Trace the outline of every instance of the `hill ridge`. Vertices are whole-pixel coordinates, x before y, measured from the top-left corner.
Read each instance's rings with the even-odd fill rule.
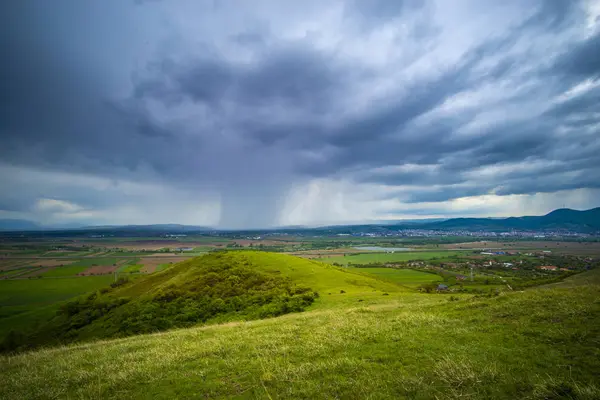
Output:
[[[175,264],[165,270],[131,281],[120,280],[106,288],[64,303],[57,314],[31,333],[21,332],[12,332],[5,338],[2,347],[5,351],[45,345],[133,335],[225,321],[261,319],[305,310],[322,296],[333,296],[346,293],[378,293],[402,291],[397,285],[327,264],[288,255],[255,251],[225,251],[211,253]]]

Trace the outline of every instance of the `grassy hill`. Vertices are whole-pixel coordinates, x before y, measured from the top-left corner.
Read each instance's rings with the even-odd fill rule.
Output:
[[[316,306],[330,306],[343,301],[349,296],[364,293],[366,297],[381,296],[383,292],[396,292],[402,289],[398,286],[364,274],[354,273],[325,264],[285,255],[260,252],[229,252],[212,254],[182,262],[164,271],[129,282],[120,281],[102,289],[63,304],[44,321],[31,329],[9,332],[2,344],[2,348],[9,351],[46,345],[102,338],[122,337],[202,324],[239,320],[261,319],[304,310],[313,304],[321,295],[325,296],[325,301],[318,302]]]
[[[165,398],[222,398],[313,399],[318,398],[371,399],[402,398],[427,399],[471,398],[542,399],[600,399],[600,287],[596,270],[569,279],[565,287],[545,288],[487,296],[424,294],[399,290],[384,297],[382,291],[394,288],[393,284],[333,267],[285,256],[262,253],[228,253],[232,260],[247,262],[262,273],[289,279],[296,285],[304,284],[321,295],[301,313],[289,313],[275,318],[225,323],[45,349],[0,358],[0,398]],[[158,287],[168,287],[169,283],[188,283],[194,272],[187,272],[185,277],[174,272],[184,263],[151,278]],[[120,293],[140,294],[143,290],[154,291],[149,280],[119,288]],[[202,259],[189,261],[188,270]]]

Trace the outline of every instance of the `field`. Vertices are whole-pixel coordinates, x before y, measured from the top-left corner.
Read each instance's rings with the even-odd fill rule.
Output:
[[[111,276],[88,277],[52,279],[13,280],[0,281],[0,338],[12,329],[24,328],[33,325],[38,321],[45,318],[53,313],[60,302],[98,289],[107,286],[112,280]]]
[[[426,260],[445,257],[450,257],[456,255],[465,254],[458,251],[423,251],[421,252],[406,252],[384,253],[375,252],[355,254],[344,256],[332,256],[319,259],[321,261],[326,262],[331,264],[336,263],[343,265],[356,264],[381,263],[416,260]]]
[[[144,273],[152,273],[163,268],[167,265],[183,261],[190,257],[171,257],[167,258],[163,257],[145,257],[138,262],[144,266],[139,270]]]
[[[66,266],[53,268],[42,274],[43,277],[56,277],[71,276],[76,275],[83,272],[83,271],[87,270],[87,266],[79,266],[75,265],[73,266]]]
[[[379,298],[378,303],[347,305],[264,320],[223,324],[40,351],[2,358],[0,376],[3,398],[173,398],[306,398],[382,399],[411,398],[436,399],[472,398],[526,398],[537,399],[560,398],[596,399],[600,397],[597,377],[600,373],[600,352],[597,344],[600,339],[599,286],[578,286],[578,290],[560,289],[538,289],[491,298],[463,298],[449,303],[446,296],[410,294]]]
[[[358,269],[354,269],[362,273],[371,274],[385,280],[409,287],[414,288],[424,284],[435,282],[440,282],[443,280],[439,275],[407,269],[377,268],[362,268]]]

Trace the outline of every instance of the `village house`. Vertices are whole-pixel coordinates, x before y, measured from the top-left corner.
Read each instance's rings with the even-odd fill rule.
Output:
[[[542,266],[538,267],[538,269],[543,270],[554,271],[558,270],[558,267],[554,266]]]

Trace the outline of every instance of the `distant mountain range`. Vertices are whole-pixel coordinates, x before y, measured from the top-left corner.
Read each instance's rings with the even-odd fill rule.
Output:
[[[210,231],[215,229],[213,228],[202,226],[185,225],[177,224],[152,224],[148,225],[113,225],[93,226],[81,227],[77,229],[94,230],[114,230],[116,229],[124,231],[128,230],[135,231],[139,231],[170,232],[187,232]]]
[[[565,230],[580,232],[595,232],[600,231],[600,207],[583,211],[564,208],[555,210],[543,216],[531,216],[500,218],[462,218],[390,221],[355,225],[344,225],[321,227],[282,227],[270,229],[247,231],[265,231],[282,230],[299,232],[304,231],[309,231],[322,234],[347,233],[352,233],[368,231],[413,229],[487,231],[527,230],[536,231]],[[0,219],[0,231],[58,231],[62,230],[95,231],[101,232],[116,231],[123,233],[132,232],[177,233],[214,231],[219,229],[209,227],[173,224],[129,225],[114,225],[81,227],[75,226],[61,226],[45,227],[28,220],[10,219]]]
[[[41,229],[41,227],[32,221],[19,219],[0,219],[0,230],[11,231],[15,231],[36,230]]]
[[[563,229],[575,231],[600,231],[600,207],[583,211],[564,208],[555,210],[543,216],[531,216],[500,218],[456,218],[450,219],[440,222],[428,223],[420,226],[425,229],[456,230],[487,230],[491,231],[510,230],[514,229],[521,230],[559,230]]]

